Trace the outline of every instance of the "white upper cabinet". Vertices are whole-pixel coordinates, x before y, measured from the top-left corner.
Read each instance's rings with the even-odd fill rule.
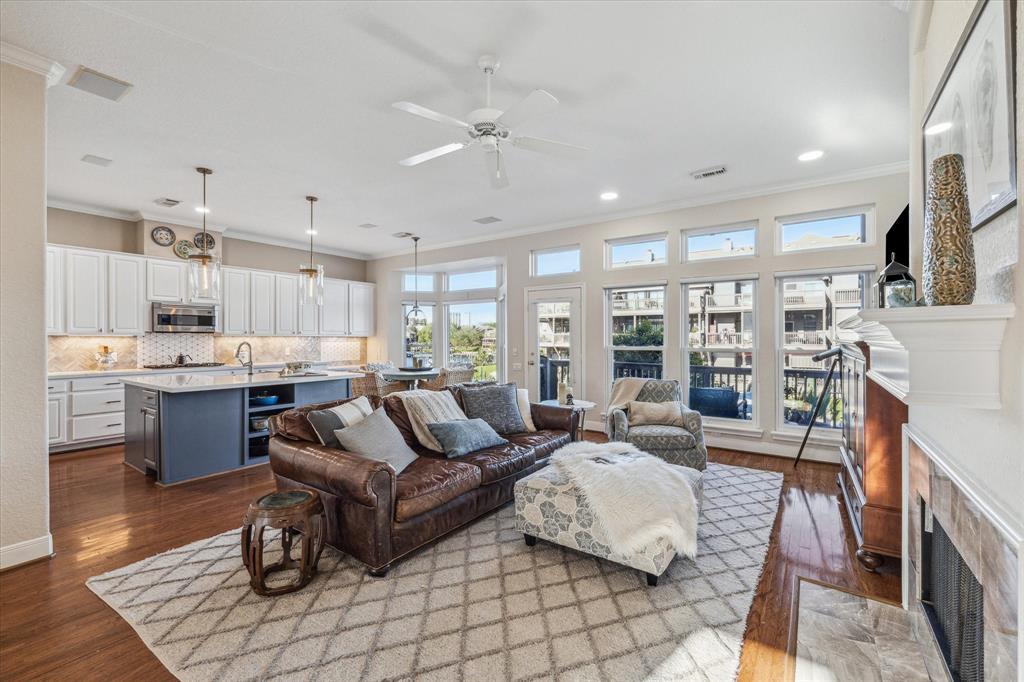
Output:
[[[146,284],[147,300],[176,303],[185,302],[186,298],[186,288],[187,268],[185,263],[166,260],[148,259],[146,270]]]
[[[89,334],[93,335],[107,333],[106,322],[106,275],[107,255],[99,252],[68,250],[65,253],[65,280],[66,332],[70,334]]]
[[[142,258],[130,256],[110,255],[107,262],[108,280],[108,309],[107,332],[116,335],[140,335],[145,333],[148,305],[143,294],[144,290],[146,261]]]
[[[265,336],[274,335],[275,331],[274,317],[275,307],[275,274],[267,272],[252,271],[250,275],[251,325],[251,334]]]
[[[303,305],[299,304],[299,334],[307,336],[314,336],[319,334],[320,311],[320,307],[315,305]]]
[[[47,247],[46,252],[46,328],[47,334],[61,334],[65,333],[64,316],[64,294],[62,287],[64,271],[63,262],[64,251],[56,247]]]
[[[349,284],[350,298],[350,323],[348,333],[353,336],[365,337],[373,335],[375,330],[374,319],[374,294],[375,288],[374,284],[353,282]]]
[[[344,336],[349,334],[350,325],[349,312],[350,308],[349,293],[349,282],[340,280],[325,279],[324,292],[324,302],[321,308],[321,334],[328,336]]]
[[[299,333],[298,310],[298,281],[296,276],[277,274],[275,278],[275,295],[276,299],[275,335],[295,335]]]
[[[223,300],[221,319],[223,334],[228,335],[236,335],[243,336],[251,333],[250,318],[250,275],[249,271],[224,268],[221,272]]]

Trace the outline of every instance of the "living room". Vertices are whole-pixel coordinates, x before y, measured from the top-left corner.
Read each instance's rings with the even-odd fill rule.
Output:
[[[5,0],[0,7],[2,138],[0,525],[0,678],[297,679],[1021,680],[1024,392],[1020,192],[1020,6],[1006,0],[834,2],[45,3]]]

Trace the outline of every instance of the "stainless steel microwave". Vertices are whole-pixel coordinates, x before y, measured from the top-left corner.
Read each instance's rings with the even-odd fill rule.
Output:
[[[153,302],[152,307],[152,331],[170,333],[214,333],[217,327],[218,311],[218,305],[184,304],[176,304]]]

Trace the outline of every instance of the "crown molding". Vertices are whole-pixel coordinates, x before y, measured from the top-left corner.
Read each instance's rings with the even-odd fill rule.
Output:
[[[54,61],[42,56],[6,42],[0,42],[0,61],[4,62],[43,76],[46,81],[47,87],[51,87],[60,81],[65,72],[65,67]]]
[[[261,234],[234,229],[225,228],[221,234],[227,238],[256,242],[280,247],[296,249],[302,251],[308,251],[309,246],[307,242],[296,240],[283,239]],[[319,245],[314,247],[314,253],[344,257],[367,261],[372,258],[368,254]]]
[[[137,221],[141,219],[141,214],[136,211],[125,211],[95,206],[74,201],[51,198],[48,197],[46,205],[49,208],[64,210],[120,220],[131,221]]]
[[[659,203],[612,213],[596,214],[568,220],[542,224],[482,236],[433,244],[425,247],[421,241],[420,252],[450,248],[571,228],[651,215],[671,211],[717,204],[857,181],[900,174],[909,172],[909,160],[869,167],[848,172],[805,181],[767,185],[703,196],[698,198]],[[407,254],[408,247],[371,256],[372,261]]]

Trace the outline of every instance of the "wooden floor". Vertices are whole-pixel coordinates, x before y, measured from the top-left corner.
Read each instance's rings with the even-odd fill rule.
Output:
[[[11,680],[173,679],[128,625],[84,586],[85,579],[147,557],[240,526],[247,503],[274,486],[268,465],[166,489],[121,464],[122,448],[117,446],[51,457],[51,520],[55,557],[0,573],[0,679]],[[852,531],[837,497],[836,466],[805,462],[794,472],[791,460],[713,449],[710,458],[717,462],[785,472],[780,508],[764,571],[750,615],[739,680],[778,680],[784,677],[790,613],[797,576],[805,576],[873,596],[894,600],[899,598],[899,576],[890,560],[879,575],[861,570],[853,558]]]

